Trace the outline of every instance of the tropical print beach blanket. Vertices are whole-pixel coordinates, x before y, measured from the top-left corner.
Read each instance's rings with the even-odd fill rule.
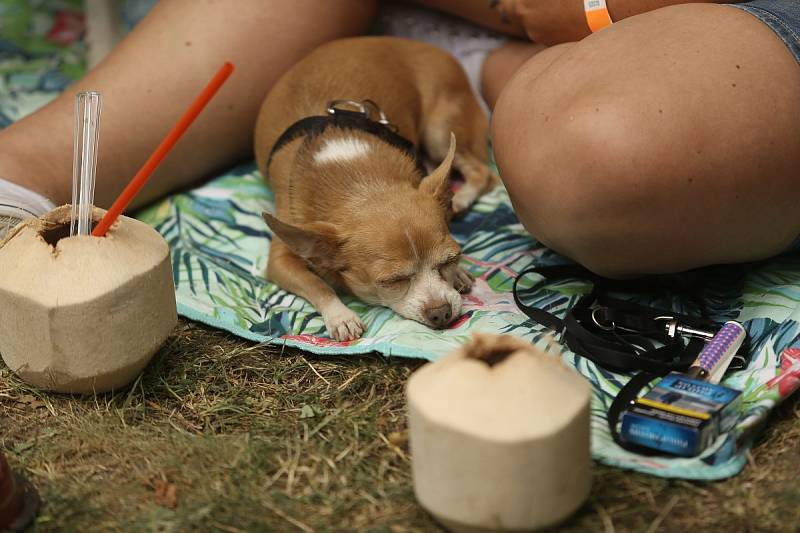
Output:
[[[477,278],[473,291],[464,297],[464,315],[447,329],[439,332],[398,316],[386,308],[368,306],[350,297],[344,301],[362,317],[368,328],[361,340],[338,343],[327,336],[320,315],[305,301],[263,280],[270,237],[259,213],[273,209],[273,195],[252,165],[243,165],[194,190],[171,197],[136,215],[156,228],[170,244],[180,314],[255,341],[294,347],[319,354],[362,354],[376,352],[389,356],[415,357],[433,360],[458,347],[475,331],[511,334],[544,345],[543,335],[551,333],[529,319],[516,308],[511,291],[514,277],[528,266],[560,264],[566,260],[539,244],[524,230],[514,215],[506,191],[500,186],[450,227],[464,251],[463,265]],[[628,376],[615,374],[567,350],[562,359],[590,380],[594,388],[592,407],[592,447],[595,458],[605,463],[662,476],[695,479],[717,479],[734,475],[744,466],[746,448],[771,409],[798,387],[800,375],[800,350],[784,350],[799,345],[800,256],[784,256],[748,269],[722,267],[704,272],[702,300],[709,317],[722,322],[733,318],[743,321],[750,335],[753,355],[749,367],[728,377],[724,384],[745,391],[738,425],[698,458],[686,459],[634,455],[614,444],[608,431],[605,412]],[[543,284],[534,276],[519,284],[526,303],[561,315],[592,287],[583,280],[565,280]],[[639,302],[681,313],[697,313],[695,298],[682,299],[671,293],[639,295]]]
[[[178,309],[182,315],[254,341],[289,346],[320,354],[379,354],[433,360],[461,345],[474,331],[508,333],[542,344],[546,331],[517,310],[510,292],[515,275],[529,266],[558,264],[566,261],[537,242],[519,225],[503,187],[497,188],[450,228],[465,250],[463,264],[477,279],[474,290],[464,298],[464,315],[448,329],[438,332],[397,316],[387,309],[367,306],[353,299],[345,300],[369,326],[361,340],[337,343],[326,336],[321,318],[305,301],[266,282],[263,277],[271,238],[259,213],[273,208],[273,195],[251,163],[234,168],[194,190],[171,196],[136,215],[159,231],[170,245]],[[738,319],[744,323],[751,338],[752,358],[748,368],[726,377],[725,384],[744,391],[737,425],[697,458],[642,457],[622,450],[610,438],[605,417],[608,406],[628,376],[614,374],[566,350],[562,359],[593,383],[592,420],[592,451],[598,461],[660,476],[693,479],[721,479],[735,474],[743,468],[747,449],[772,408],[800,385],[800,256],[785,255],[751,267],[711,269],[706,275],[702,297],[705,308],[715,320]],[[79,1],[24,2],[0,0],[0,120],[4,126],[35,109],[60,91],[83,70]],[[525,302],[561,315],[590,287],[582,280],[563,280],[543,285],[534,276],[521,283]],[[670,294],[639,295],[641,303],[681,312],[696,312],[695,302]]]

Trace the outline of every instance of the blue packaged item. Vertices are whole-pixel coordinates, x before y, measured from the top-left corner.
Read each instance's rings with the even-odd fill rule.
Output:
[[[697,455],[735,422],[735,408],[740,398],[740,391],[692,378],[680,373],[672,372],[655,385],[648,393],[634,401],[622,414],[620,434],[625,441],[679,456],[691,457]]]

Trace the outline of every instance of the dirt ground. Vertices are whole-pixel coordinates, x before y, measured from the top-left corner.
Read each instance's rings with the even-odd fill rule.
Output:
[[[372,357],[323,358],[251,343],[183,320],[165,347],[131,388],[114,394],[78,398],[42,393],[23,384],[0,362],[0,447],[14,468],[31,478],[44,500],[35,531],[437,531],[438,527],[414,501],[405,428],[403,388],[410,373],[423,362]],[[591,500],[559,530],[619,532],[693,531],[759,532],[800,531],[800,403],[796,398],[781,406],[750,456],[745,472],[730,480],[713,483],[670,481],[596,465]]]

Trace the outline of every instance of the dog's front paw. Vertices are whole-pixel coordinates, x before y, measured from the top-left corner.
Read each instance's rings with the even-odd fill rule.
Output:
[[[458,267],[455,274],[453,283],[453,287],[460,293],[466,293],[470,291],[474,284],[475,280],[471,274],[461,267]]]
[[[465,190],[466,186],[455,193],[451,201],[451,210],[454,215],[459,215],[465,212],[475,200],[475,196],[469,189]]]
[[[326,328],[330,336],[338,341],[348,341],[360,338],[363,333],[366,329],[363,323],[357,315],[345,306],[340,301],[336,305],[332,305],[322,313]]]
[[[465,183],[459,190],[454,193],[451,202],[451,209],[454,215],[459,215],[465,212],[473,205],[480,195],[481,191],[476,188],[472,183]]]

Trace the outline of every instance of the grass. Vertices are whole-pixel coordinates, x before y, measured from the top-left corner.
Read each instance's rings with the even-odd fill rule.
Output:
[[[42,532],[55,531],[438,531],[438,527],[414,501],[405,428],[403,389],[406,379],[421,362],[370,357],[323,358],[251,343],[189,322],[181,322],[168,343],[132,387],[118,393],[79,398],[42,393],[25,385],[0,363],[0,447],[14,468],[26,474],[39,489],[44,502],[35,529]],[[729,481],[705,484],[665,480],[596,465],[591,499],[562,529],[566,531],[789,531],[800,521],[800,489],[796,473],[800,458],[800,403],[795,399],[779,407],[768,430],[750,455],[747,470]]]

